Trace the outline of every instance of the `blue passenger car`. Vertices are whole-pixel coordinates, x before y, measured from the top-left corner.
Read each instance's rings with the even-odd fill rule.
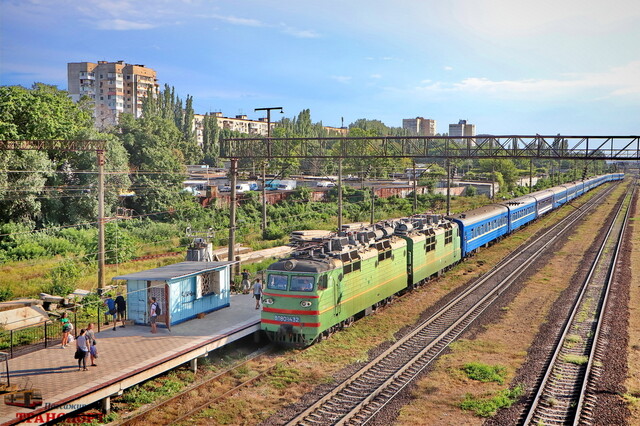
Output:
[[[553,209],[558,207],[566,202],[566,187],[554,187],[551,188],[531,193],[530,195],[536,199],[537,218]]]
[[[491,204],[466,212],[447,217],[459,225],[461,234],[461,243],[462,255],[466,256],[478,248],[508,234],[509,228],[508,215],[509,211],[507,207],[497,204]]]
[[[509,232],[513,232],[520,227],[537,218],[536,199],[529,195],[525,195],[498,204],[508,207],[509,213]]]

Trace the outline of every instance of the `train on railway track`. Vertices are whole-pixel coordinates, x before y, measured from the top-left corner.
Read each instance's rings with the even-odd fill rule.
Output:
[[[450,216],[423,214],[395,220],[383,221],[372,226],[342,230],[337,234],[299,242],[291,257],[275,262],[268,267],[262,299],[261,328],[271,341],[284,346],[305,347],[321,340],[391,301],[395,296],[422,284],[477,251],[480,247],[487,246],[543,215],[606,182],[623,179],[624,174],[616,173],[591,178],[554,187]]]

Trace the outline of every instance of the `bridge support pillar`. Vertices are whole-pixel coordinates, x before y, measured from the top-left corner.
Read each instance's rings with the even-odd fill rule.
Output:
[[[102,399],[101,404],[101,411],[106,415],[110,414],[111,409],[111,405],[110,396],[109,396]]]
[[[198,360],[199,359],[195,358],[190,361],[190,366],[191,370],[195,373],[197,372],[198,364]]]

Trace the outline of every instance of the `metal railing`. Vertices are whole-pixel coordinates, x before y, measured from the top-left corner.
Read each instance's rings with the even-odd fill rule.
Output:
[[[36,325],[21,327],[8,330],[0,329],[0,351],[8,353],[10,359],[28,353],[60,344],[62,337],[62,323],[57,319],[48,319]],[[80,305],[71,310],[66,310],[71,323],[74,325],[72,333],[76,338],[80,329],[85,328],[87,324],[91,323],[95,324],[95,331],[98,332],[102,329],[110,328],[112,323],[115,329],[115,323],[111,317],[108,327],[102,322],[107,312],[107,308],[101,305],[96,306],[90,305],[86,307]]]

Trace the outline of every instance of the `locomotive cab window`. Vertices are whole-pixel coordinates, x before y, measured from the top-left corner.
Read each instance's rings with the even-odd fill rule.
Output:
[[[274,290],[287,290],[288,278],[286,275],[274,274],[269,274],[267,282],[267,288]]]
[[[313,291],[314,285],[314,277],[310,276],[291,276],[290,291],[300,291],[309,292]]]

